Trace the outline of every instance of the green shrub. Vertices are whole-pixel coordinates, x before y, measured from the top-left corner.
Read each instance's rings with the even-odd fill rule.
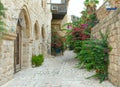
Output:
[[[44,58],[42,54],[41,54],[37,56],[33,56],[32,59],[32,65],[35,65],[36,67],[42,65],[43,61],[44,63]]]
[[[108,34],[108,30],[105,35],[101,33],[101,32],[100,30],[101,39],[97,39],[93,38],[95,39],[92,38],[88,40],[84,41],[82,41],[81,51],[78,53],[77,58],[78,58],[80,62],[79,63],[79,67],[82,68],[86,68],[88,70],[95,70],[96,72],[96,74],[90,77],[96,77],[100,79],[100,83],[101,82],[107,79],[108,77],[108,72],[109,58],[109,54],[108,54],[111,50],[111,49],[108,45],[108,40],[107,42]]]

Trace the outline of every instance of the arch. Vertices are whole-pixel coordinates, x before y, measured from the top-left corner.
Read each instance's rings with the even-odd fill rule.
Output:
[[[18,20],[16,28],[16,32],[20,31],[19,37],[20,38],[16,38],[16,41],[20,40],[20,44],[15,44],[14,49],[15,47],[20,49],[18,54],[20,57],[21,58],[20,61],[21,65],[20,63],[20,67],[24,68],[32,66],[31,65],[31,61],[30,63],[31,58],[30,54],[31,56],[31,51],[27,49],[30,49],[30,44],[31,30],[31,22],[29,12],[26,5],[24,5],[19,14]],[[17,72],[17,68],[18,68],[16,64],[15,67]],[[18,59],[20,58],[16,57],[14,58]],[[18,33],[17,36],[18,37]]]
[[[37,20],[34,25],[34,31],[35,39],[38,40],[39,38],[39,25]]]
[[[25,4],[20,12],[19,17],[20,23],[23,29],[24,33],[24,37],[29,38],[30,38],[31,34],[31,22],[29,13],[28,9],[26,5]]]

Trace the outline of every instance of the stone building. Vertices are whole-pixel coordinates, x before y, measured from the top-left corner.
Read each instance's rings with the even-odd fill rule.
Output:
[[[109,44],[112,48],[112,50],[109,54],[110,63],[109,66],[109,79],[116,87],[120,87],[120,52],[119,54],[120,50],[120,0],[106,0],[104,4],[96,11],[97,17],[99,21],[99,23],[92,29],[92,33],[95,37],[99,38],[100,37],[99,32],[100,29],[103,33],[107,30],[105,29],[108,29],[110,33],[109,35],[109,39],[108,37]],[[108,6],[106,6],[106,5],[107,2],[110,5]],[[107,7],[108,7],[110,8],[108,9]]]
[[[48,56],[51,52],[51,23],[52,15],[50,9],[50,4],[46,4],[51,2],[49,1],[51,0],[1,0],[1,1],[7,9],[5,12],[5,18],[4,20],[6,24],[5,25],[6,30],[7,28],[7,32],[3,34],[3,38],[4,39],[0,40],[0,85],[1,85],[13,78],[14,74],[15,73],[21,70],[21,69],[31,67],[31,59],[33,55],[43,54],[44,56]]]
[[[61,40],[65,39],[63,38],[65,35],[65,31],[62,30],[63,25],[66,23],[70,22],[69,17],[67,14],[67,11],[69,0],[61,0],[61,3],[52,3],[51,7],[52,15],[52,21],[51,25],[52,35],[52,40],[54,37],[53,33],[55,33],[59,40],[58,40],[59,42],[61,38]],[[52,43],[54,43],[53,40]]]

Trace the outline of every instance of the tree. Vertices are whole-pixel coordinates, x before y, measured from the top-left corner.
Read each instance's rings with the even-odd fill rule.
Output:
[[[93,13],[96,9],[96,4],[99,4],[99,0],[85,0],[84,3],[88,11],[93,11]]]

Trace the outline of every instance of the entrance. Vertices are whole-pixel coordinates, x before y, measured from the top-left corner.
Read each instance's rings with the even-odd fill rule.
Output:
[[[16,31],[17,36],[14,42],[14,71],[15,73],[21,70],[21,27],[19,25],[19,20],[18,23]]]

